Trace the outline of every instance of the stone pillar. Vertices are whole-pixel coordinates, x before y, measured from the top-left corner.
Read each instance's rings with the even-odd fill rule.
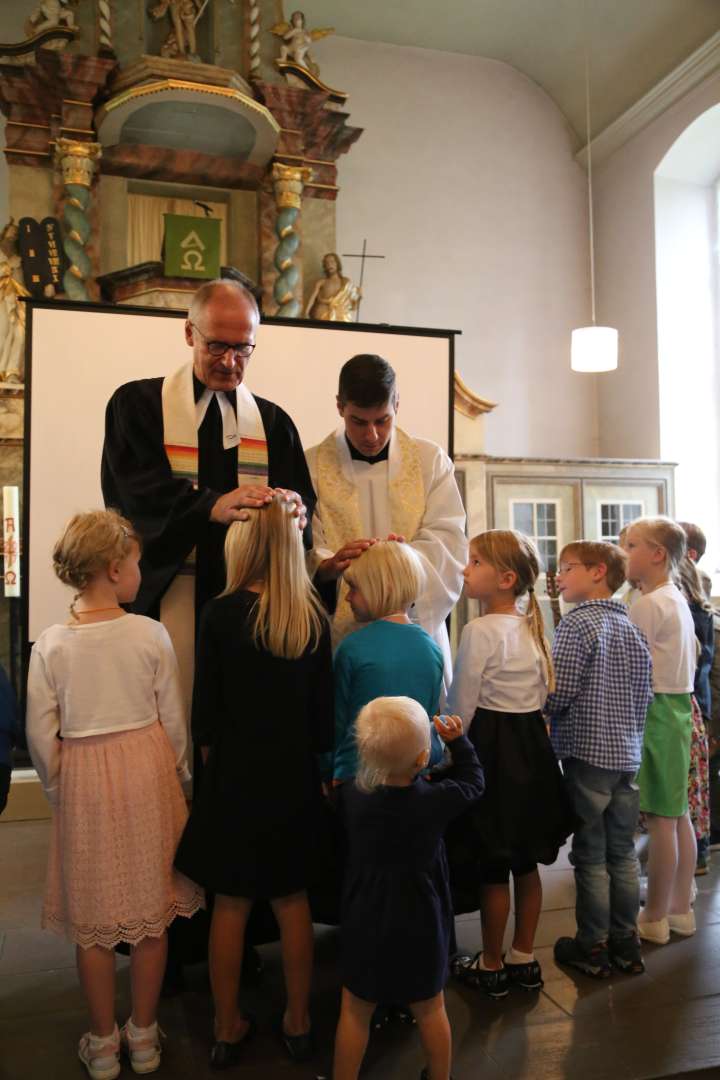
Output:
[[[91,263],[85,248],[91,233],[91,224],[89,218],[91,199],[90,191],[96,166],[101,154],[101,144],[93,142],[81,142],[60,137],[55,144],[55,165],[61,170],[64,189],[63,226],[64,237],[63,246],[71,267],[64,273],[63,288],[68,297],[73,300],[86,301],[90,299],[87,289],[87,284],[91,270]]]
[[[300,244],[300,239],[296,226],[301,211],[303,186],[311,180],[314,171],[308,167],[289,166],[274,162],[272,172],[273,190],[277,212],[275,231],[278,240],[274,255],[274,265],[278,273],[273,289],[274,298],[278,306],[277,316],[291,318],[302,314],[302,272],[294,260]]]

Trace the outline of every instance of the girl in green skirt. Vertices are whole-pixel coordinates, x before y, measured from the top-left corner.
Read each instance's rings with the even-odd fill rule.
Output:
[[[683,529],[666,517],[639,519],[630,526],[626,539],[629,578],[638,582],[643,595],[630,608],[630,618],[645,634],[652,654],[654,697],[647,714],[641,769],[638,775],[641,811],[645,812],[650,839],[647,902],[637,922],[640,938],[659,944],[668,943],[671,931],[687,937],[695,932],[695,918],[691,906],[691,891],[697,855],[695,835],[688,811],[688,781],[692,727],[691,693],[693,689],[696,660],[694,625],[687,601],[672,577],[684,555],[686,543]]]

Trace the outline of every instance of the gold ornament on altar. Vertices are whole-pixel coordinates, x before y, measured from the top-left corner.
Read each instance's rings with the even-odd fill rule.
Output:
[[[199,61],[197,53],[196,25],[206,10],[208,0],[160,0],[148,10],[151,17],[155,22],[169,15],[172,27],[160,50],[160,55],[169,59],[180,57],[188,60]]]
[[[319,74],[319,68],[310,54],[310,48],[313,42],[321,39],[335,32],[333,28],[307,29],[304,12],[298,10],[293,12],[289,22],[283,18],[269,31],[282,40],[279,62],[291,62],[310,71],[316,78]]]
[[[315,283],[306,308],[305,316],[322,321],[337,321],[350,322],[354,321],[355,312],[362,296],[361,290],[348,278],[342,275],[342,264],[337,253],[327,253],[322,260],[324,276]]]
[[[55,163],[61,167],[64,185],[72,184],[90,188],[92,184],[96,163],[102,155],[102,148],[99,143],[78,141],[65,138],[57,138],[55,145]]]

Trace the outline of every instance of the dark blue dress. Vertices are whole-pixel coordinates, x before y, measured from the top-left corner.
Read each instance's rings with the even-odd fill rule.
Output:
[[[449,744],[453,763],[442,778],[431,783],[418,777],[409,787],[381,787],[371,794],[362,794],[352,782],[341,786],[339,795],[349,842],[341,927],[343,984],[356,996],[369,1002],[417,1002],[437,996],[447,982],[449,942],[453,916],[443,835],[449,822],[462,813],[483,794],[483,773],[470,740],[463,736]]]

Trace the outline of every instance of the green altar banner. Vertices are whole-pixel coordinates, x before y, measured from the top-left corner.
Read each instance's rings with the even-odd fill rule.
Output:
[[[184,215],[164,214],[164,271],[166,276],[212,279],[220,276],[221,223],[219,219]]]

